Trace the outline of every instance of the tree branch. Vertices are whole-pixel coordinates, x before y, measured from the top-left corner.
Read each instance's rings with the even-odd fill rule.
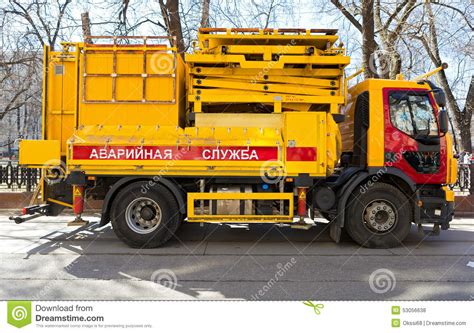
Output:
[[[362,33],[363,31],[362,25],[359,22],[341,3],[340,1],[336,0],[331,0],[331,2],[354,26],[354,27]]]

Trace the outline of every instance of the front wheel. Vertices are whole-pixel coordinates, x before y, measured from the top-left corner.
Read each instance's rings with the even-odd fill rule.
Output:
[[[376,183],[368,188],[362,186],[354,192],[350,196],[346,213],[345,227],[350,237],[356,242],[362,246],[370,248],[389,248],[399,246],[409,233],[411,227],[412,215],[412,207],[406,196],[394,186],[383,183]]]
[[[111,220],[114,231],[118,238],[130,246],[136,248],[154,248],[160,246],[170,239],[175,233],[180,225],[181,219],[179,212],[178,205],[173,195],[167,188],[160,184],[156,184],[152,187],[148,186],[148,182],[139,181],[131,184],[122,189],[114,200],[111,209]]]

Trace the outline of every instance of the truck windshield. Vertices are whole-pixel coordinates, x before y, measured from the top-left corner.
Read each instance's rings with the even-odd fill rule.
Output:
[[[419,94],[411,92],[394,92],[389,95],[390,111],[390,116],[393,126],[411,136],[434,136],[438,135],[438,129],[434,111],[427,94]]]

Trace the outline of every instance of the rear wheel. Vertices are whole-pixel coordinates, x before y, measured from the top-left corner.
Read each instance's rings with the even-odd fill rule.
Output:
[[[394,186],[383,183],[376,183],[363,192],[357,190],[350,195],[348,206],[346,213],[345,228],[350,237],[356,242],[364,247],[375,248],[389,248],[399,246],[409,233],[411,227],[412,215],[412,207],[406,196]]]
[[[178,205],[172,193],[164,185],[156,184],[150,188],[147,182],[140,181],[129,185],[122,189],[114,200],[111,209],[111,218],[113,229],[118,238],[130,246],[136,248],[153,248],[161,246],[173,236],[179,227],[181,220],[181,216],[178,209]]]

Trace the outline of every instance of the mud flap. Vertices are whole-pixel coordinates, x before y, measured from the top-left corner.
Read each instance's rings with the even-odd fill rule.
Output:
[[[336,243],[340,243],[342,233],[342,229],[335,220],[334,222],[330,223],[330,230],[329,234],[331,239]]]

